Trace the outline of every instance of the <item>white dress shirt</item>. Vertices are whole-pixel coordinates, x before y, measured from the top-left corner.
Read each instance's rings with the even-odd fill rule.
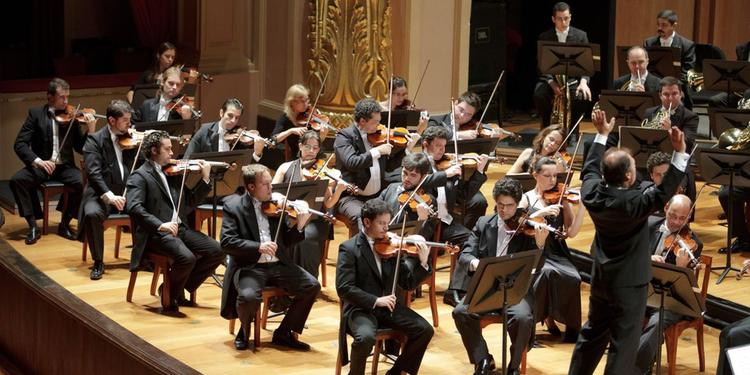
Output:
[[[54,117],[54,108],[49,108],[51,115],[51,122],[53,133],[53,141],[52,154],[50,160],[54,161],[56,164],[60,164],[62,162],[58,159],[58,155],[60,152],[59,125]]]
[[[122,151],[119,144],[117,136],[112,128],[108,126],[110,133],[110,138],[112,142],[118,164],[121,180],[125,181],[124,180],[124,167],[122,155]],[[116,197],[112,191],[107,191],[100,197],[105,203],[109,204]]]
[[[159,101],[159,108],[157,116],[157,121],[164,121],[168,120],[169,111],[167,110],[166,105],[169,101],[170,100],[165,99],[163,95],[161,95]]]
[[[567,39],[567,36],[569,32],[569,27],[562,31],[555,29],[555,32],[557,36],[558,42],[563,43],[565,43]]]
[[[178,214],[174,201],[172,197],[170,188],[166,176],[162,170],[162,167],[152,161],[154,169],[155,169],[160,177],[161,181],[167,192],[169,197],[170,203],[172,204],[173,212],[172,217],[170,221],[180,223],[181,221]]]
[[[218,152],[223,152],[228,151],[230,150],[230,146],[226,141],[224,138],[224,134],[226,133],[226,130],[220,121],[217,125],[218,127]]]
[[[663,47],[669,47],[671,46],[674,39],[675,34],[674,30],[673,32],[669,37],[665,38],[659,38],[660,44]]]
[[[256,217],[260,238],[260,243],[269,242],[273,241],[270,230],[270,225],[268,219],[262,211],[262,203],[257,199],[253,197],[252,199]],[[265,254],[261,254],[258,263],[270,263],[279,261],[278,257]]]
[[[370,178],[367,184],[360,194],[362,196],[370,196],[376,194],[380,191],[381,184],[380,171],[380,165],[378,161],[381,156],[379,151],[371,146],[367,138],[367,134],[360,129],[358,129],[362,138],[365,149],[368,152],[372,155],[372,164],[369,168],[370,174]]]

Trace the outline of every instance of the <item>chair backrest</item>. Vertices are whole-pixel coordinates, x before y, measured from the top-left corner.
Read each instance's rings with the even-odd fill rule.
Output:
[[[699,266],[696,266],[694,270],[696,278],[696,282],[698,280],[702,269],[703,274],[703,278],[701,284],[701,295],[705,301],[707,295],[707,291],[709,283],[710,273],[711,268],[712,264],[712,257],[707,255],[699,255]]]
[[[695,44],[696,68],[702,71],[702,63],[704,59],[713,59],[726,60],[726,56],[724,52],[718,47],[714,45],[708,44]]]

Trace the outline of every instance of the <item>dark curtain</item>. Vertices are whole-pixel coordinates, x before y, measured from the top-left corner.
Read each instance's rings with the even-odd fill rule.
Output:
[[[162,42],[173,40],[177,14],[177,4],[176,0],[130,0],[130,5],[133,17],[141,44],[145,47],[150,47],[154,49]]]

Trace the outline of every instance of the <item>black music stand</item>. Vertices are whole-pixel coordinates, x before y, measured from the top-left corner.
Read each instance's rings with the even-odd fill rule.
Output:
[[[674,151],[669,134],[666,130],[628,126],[624,126],[619,128],[619,143],[618,147],[622,147],[630,149],[632,153],[631,156],[635,159],[637,167],[644,169],[648,158],[653,152],[661,151],[670,154]]]
[[[188,119],[184,120],[178,120],[160,121],[135,123],[134,125],[136,130],[140,131],[151,130],[159,130],[166,131],[171,136],[175,136],[180,137],[188,135],[192,136],[195,131],[198,124],[198,119]],[[184,144],[178,141],[173,140],[172,143],[174,156],[180,157],[187,147],[187,142]],[[184,140],[189,141],[189,137]]]
[[[724,91],[729,97],[735,91],[743,92],[750,87],[750,61],[735,61],[711,59],[703,60],[704,86],[704,90]]]
[[[391,127],[415,127],[419,125],[420,115],[421,111],[415,110],[409,110],[397,109],[390,112],[387,111],[381,112],[381,119],[380,124],[387,125],[388,123],[388,118],[393,114],[391,122]]]
[[[648,71],[660,77],[670,76],[681,79],[682,70],[681,67],[681,49],[676,47],[672,47],[650,46],[652,47],[644,47],[648,54],[649,60]],[[630,46],[618,46],[618,69],[621,75],[629,71],[627,63],[627,52]]]
[[[621,126],[639,126],[646,117],[644,112],[649,108],[660,104],[657,93],[620,91],[612,90],[602,90],[599,100],[600,109],[604,110],[608,118],[615,117],[615,131]]]
[[[321,212],[325,199],[325,195],[328,184],[328,180],[309,180],[307,181],[292,182],[289,192],[288,200],[305,200],[310,208]],[[282,194],[286,194],[289,183],[278,183],[272,185],[273,192],[277,192]]]
[[[733,151],[717,149],[706,149],[701,152],[699,156],[699,163],[701,175],[705,178],[705,182],[729,186],[729,190],[733,191],[735,187],[750,187],[750,153],[739,151]],[[728,204],[729,210],[727,214],[728,228],[726,242],[727,249],[726,265],[722,267],[712,267],[712,270],[717,269],[724,269],[715,284],[720,284],[731,270],[739,271],[740,270],[731,266],[731,244],[733,225],[733,210],[734,194],[729,194],[729,200]]]
[[[536,185],[536,181],[530,173],[524,172],[525,173],[511,174],[507,174],[506,177],[512,178],[520,182],[521,185],[524,192],[532,190]],[[568,173],[563,172],[559,172],[557,175],[557,183],[564,183]]]
[[[710,131],[718,138],[723,132],[732,128],[737,128],[742,129],[746,128],[750,119],[750,110],[746,110],[723,108],[708,108]]]
[[[422,228],[423,222],[416,220],[406,221],[404,228],[404,236],[419,234]],[[401,233],[402,225],[401,223],[396,223],[388,225],[388,231],[395,233]]]
[[[705,310],[705,303],[701,297],[700,292],[696,292],[692,287],[696,284],[694,274],[691,269],[660,262],[652,262],[652,279],[648,287],[648,305],[659,309],[659,315],[657,337],[658,347],[656,359],[656,374],[661,375],[661,355],[664,309],[681,315],[696,318],[702,316]]]
[[[489,257],[480,259],[479,264],[470,282],[464,301],[468,306],[468,312],[478,314],[501,310],[503,318],[502,331],[502,374],[506,374],[507,360],[507,310],[509,306],[517,304],[525,297],[532,281],[532,272],[538,263],[541,256],[541,249],[514,253],[498,257]]]
[[[538,55],[539,69],[542,74],[557,75],[563,74],[567,77],[572,77],[593,76],[595,72],[600,70],[600,45],[592,43],[564,43],[545,41],[538,41]],[[563,117],[564,121],[568,118],[568,113],[567,106],[563,106],[564,110]],[[569,133],[570,124],[564,122],[563,126],[565,133]],[[567,91],[564,87],[562,91],[565,101],[570,100],[565,96]]]
[[[461,153],[474,152],[478,154],[486,154],[488,155],[495,151],[500,138],[477,138],[473,139],[457,140],[456,142]],[[455,153],[454,141],[448,141],[445,147],[445,153]]]
[[[133,86],[133,99],[131,104],[133,108],[139,108],[145,100],[151,99],[155,97],[157,91],[161,86],[157,84],[138,84]]]

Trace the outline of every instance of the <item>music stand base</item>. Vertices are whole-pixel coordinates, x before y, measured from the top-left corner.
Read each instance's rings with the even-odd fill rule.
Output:
[[[723,270],[718,279],[716,282],[716,285],[720,284],[728,274],[731,271],[735,271],[740,272],[740,270],[729,265],[730,266],[715,267],[711,267],[711,271],[719,269],[723,269]]]

